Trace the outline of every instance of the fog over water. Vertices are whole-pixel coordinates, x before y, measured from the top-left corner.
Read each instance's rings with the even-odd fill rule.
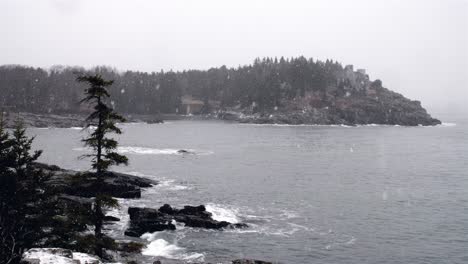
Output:
[[[157,71],[163,70],[204,69],[225,65],[234,67],[252,62],[255,57],[272,56],[300,56],[337,60],[345,64],[354,64],[356,68],[365,68],[372,79],[382,79],[384,86],[401,93],[410,98],[419,100],[433,113],[468,111],[468,1],[464,0],[384,0],[362,0],[276,1],[256,0],[216,1],[212,0],[190,1],[143,1],[103,0],[99,1],[83,0],[0,0],[0,64],[19,64],[46,67],[58,64],[91,67],[97,65],[108,65],[123,70]]]

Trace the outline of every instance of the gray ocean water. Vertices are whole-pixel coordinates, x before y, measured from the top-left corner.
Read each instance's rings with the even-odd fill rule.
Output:
[[[142,238],[148,245],[141,260],[150,263],[158,258],[167,263],[198,262],[228,263],[231,259],[247,257],[292,264],[309,263],[468,263],[468,122],[461,119],[435,127],[364,126],[359,127],[250,125],[209,121],[176,121],[163,124],[124,124],[120,151],[128,155],[130,166],[114,168],[117,170],[160,180],[161,184],[144,192],[141,200],[122,200],[122,210],[113,213],[123,220],[110,231],[121,238],[127,221],[125,211],[128,206],[144,206],[157,208],[166,203],[176,206],[205,204],[217,219],[248,223],[250,227],[242,230],[208,231],[179,226],[177,231],[148,234]],[[86,152],[79,141],[85,134],[78,129],[30,129],[28,133],[36,135],[35,147],[45,150],[41,160],[71,169],[88,169],[90,164],[77,158]],[[177,149],[191,149],[195,155],[176,154]]]

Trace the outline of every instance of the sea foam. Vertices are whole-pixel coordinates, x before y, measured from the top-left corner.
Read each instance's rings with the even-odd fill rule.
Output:
[[[456,123],[443,123],[437,126],[446,127],[452,127],[456,126]]]
[[[162,149],[145,147],[127,146],[122,146],[117,148],[117,152],[123,154],[146,155],[209,155],[214,153],[211,151],[207,151],[188,149],[181,148],[181,149],[166,148]],[[88,151],[91,149],[87,148],[80,147],[78,148],[73,148],[73,150],[78,151]],[[182,149],[186,152],[181,152]]]
[[[146,233],[141,236],[141,238],[146,240],[150,242],[142,251],[142,255],[161,257],[169,259],[172,259],[188,261],[204,261],[204,255],[200,253],[193,252],[191,253],[187,252],[185,248],[177,246],[176,244],[172,244],[165,240],[157,237],[157,233]]]
[[[219,205],[211,203],[210,203],[205,206],[207,211],[211,213],[214,220],[220,221],[224,221],[232,223],[239,223],[240,221],[237,215],[238,211],[237,209],[228,209]]]

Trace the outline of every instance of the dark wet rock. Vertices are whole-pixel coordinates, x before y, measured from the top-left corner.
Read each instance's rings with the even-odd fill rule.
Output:
[[[259,260],[247,259],[239,259],[232,261],[232,264],[274,264],[271,262],[263,261]]]
[[[175,230],[176,228],[172,222],[173,218],[168,214],[162,213],[155,209],[147,208],[141,208],[131,207],[127,210],[130,216],[130,227],[125,231],[125,235],[134,237],[138,237],[147,232],[152,232],[168,230]]]
[[[182,149],[181,149],[177,151],[177,153],[182,154],[194,154],[194,152],[188,150]]]
[[[182,209],[176,209],[167,204],[158,209],[130,207],[128,211],[130,218],[130,226],[125,233],[128,236],[133,236],[138,237],[147,232],[152,232],[168,230],[175,230],[176,228],[173,221],[183,223],[187,226],[191,227],[211,229],[234,228],[243,228],[248,226],[245,224],[234,224],[224,221],[218,221],[213,219],[211,213],[205,210],[207,209],[203,205],[197,206],[186,206]]]
[[[157,184],[157,182],[144,178],[127,174],[115,172],[108,172],[103,175],[101,186],[96,185],[97,179],[94,172],[80,172],[62,169],[57,166],[38,163],[34,165],[45,172],[50,174],[49,185],[56,188],[58,192],[72,196],[87,197],[95,197],[97,193],[100,193],[119,198],[137,198],[141,197],[141,188],[146,188]]]
[[[164,204],[163,206],[159,208],[159,212],[171,215],[175,213],[176,211],[168,204]]]
[[[111,216],[105,215],[107,216],[104,216],[103,220],[107,222],[116,222],[120,221],[120,219],[116,217],[112,216]]]
[[[156,118],[148,120],[145,122],[148,124],[160,124],[164,123],[163,119],[159,118]]]

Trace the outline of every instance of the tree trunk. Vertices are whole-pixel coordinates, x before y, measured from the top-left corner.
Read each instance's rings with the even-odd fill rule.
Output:
[[[95,206],[95,236],[96,240],[95,247],[95,254],[101,258],[103,257],[103,251],[102,242],[103,234],[102,236],[103,218],[102,205],[100,199],[101,198],[96,197]]]
[[[103,218],[104,216],[102,210],[102,206],[100,198],[97,195],[95,203],[96,208],[95,209],[95,237],[96,241],[95,248],[95,254],[99,257],[103,258],[103,253],[102,240],[103,236],[102,234]],[[96,178],[97,176],[96,182],[98,190],[98,194],[100,193],[100,189],[102,185],[101,182],[101,178],[103,170],[101,166],[102,146],[103,131],[102,128],[103,120],[102,113],[99,114],[97,130],[98,131],[97,136],[98,137],[96,161],[97,161],[96,172]],[[98,106],[101,102],[100,96],[98,99]]]

